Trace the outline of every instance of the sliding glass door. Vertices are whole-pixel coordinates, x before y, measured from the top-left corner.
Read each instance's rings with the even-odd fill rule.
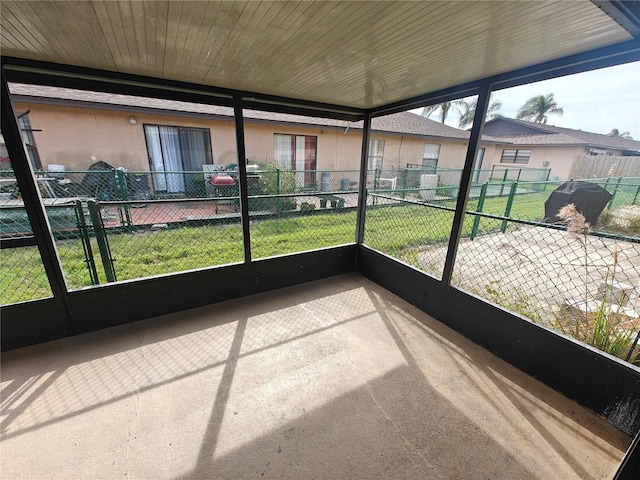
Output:
[[[187,172],[201,172],[203,165],[212,163],[210,132],[206,129],[149,125],[144,125],[147,145],[149,163],[152,173],[154,191],[158,193],[177,194],[185,194],[189,195],[197,193],[197,187],[195,183],[196,176]]]

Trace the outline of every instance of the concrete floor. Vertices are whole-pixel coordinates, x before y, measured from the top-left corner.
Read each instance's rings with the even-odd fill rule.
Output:
[[[5,353],[2,357],[1,477],[8,479],[417,479],[604,479],[612,476],[631,439],[608,424],[465,339],[383,289],[354,273],[295,287]]]

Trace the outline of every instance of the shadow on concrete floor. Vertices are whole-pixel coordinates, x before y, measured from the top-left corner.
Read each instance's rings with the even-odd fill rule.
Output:
[[[594,479],[611,477],[631,439],[599,419],[356,273],[342,276],[5,353],[2,365],[2,471],[12,478],[246,478],[533,478]]]

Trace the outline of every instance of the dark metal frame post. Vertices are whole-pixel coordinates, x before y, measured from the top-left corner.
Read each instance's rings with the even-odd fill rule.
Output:
[[[100,255],[107,282],[117,282],[117,277],[108,241],[108,237],[105,230],[100,210],[100,207],[95,200],[88,200],[87,205],[92,222],[94,232]]]
[[[16,179],[39,251],[54,299],[61,304],[67,315],[66,327],[70,333],[72,329],[68,321],[69,315],[69,308],[67,298],[68,292],[60,262],[44,207],[41,201],[31,165],[26,154],[13,108],[11,100],[5,73],[3,67],[2,72],[1,98],[1,128]]]
[[[518,182],[513,182],[510,191],[507,201],[504,213],[504,219],[501,225],[501,229],[502,233],[505,233],[511,213],[511,211],[516,194],[518,186]]]
[[[458,198],[451,231],[445,263],[443,271],[442,282],[447,285],[451,282],[454,264],[460,237],[470,189],[474,165],[488,107],[491,90],[491,85],[485,84],[480,90],[464,166],[461,177]]]
[[[637,432],[628,449],[613,479],[614,480],[628,480],[637,479],[637,474],[640,468],[640,431]]]
[[[363,126],[362,143],[359,181],[358,204],[357,211],[355,240],[357,244],[362,244],[364,239],[364,232],[366,212],[367,192],[367,181],[370,131],[371,127],[371,115],[366,113],[363,120]]]
[[[93,255],[89,233],[84,214],[83,206],[81,200],[75,200],[75,209],[78,229],[82,243],[85,257],[85,262],[87,266],[91,283],[93,285],[99,284],[99,279]]]
[[[252,261],[251,254],[250,222],[249,218],[248,187],[246,163],[246,153],[244,129],[243,111],[242,100],[240,96],[234,96],[234,112],[238,161],[239,179],[238,177],[239,186],[240,204],[241,220],[243,235],[244,259],[245,263],[249,263]]]
[[[489,182],[486,182],[482,185],[478,201],[476,208],[476,213],[482,213],[483,209]],[[474,240],[477,235],[479,228],[481,218],[479,215],[475,215],[472,230],[470,235],[470,239]]]

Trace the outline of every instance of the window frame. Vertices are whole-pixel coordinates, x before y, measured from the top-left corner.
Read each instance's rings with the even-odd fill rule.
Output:
[[[422,170],[431,170],[435,173],[437,170],[439,158],[439,155],[441,151],[442,145],[438,143],[425,143],[423,151],[422,166]],[[427,156],[427,147],[436,145],[437,149],[435,156]],[[425,165],[425,161],[429,160],[435,160],[435,164],[431,167],[432,166]]]
[[[500,163],[511,164],[523,164],[525,165],[529,163],[532,151],[531,149],[503,149],[501,156]],[[506,160],[504,155],[508,152],[514,152],[513,156],[510,153]],[[513,160],[509,159],[513,158]]]
[[[187,150],[184,147],[181,134],[182,132],[195,131],[202,132],[204,136],[204,149],[205,161],[202,165],[214,165],[211,130],[212,129],[204,127],[196,127],[148,123],[143,123],[143,134],[145,141],[149,170],[151,174],[153,187],[155,193],[166,194],[189,194],[189,190],[193,190],[193,176],[188,173],[194,171],[185,169],[185,159],[182,153]],[[176,131],[180,154],[181,170],[166,170],[166,158],[162,140],[159,133],[159,128],[166,128],[175,129]],[[150,148],[148,133],[148,128],[158,128],[160,152],[162,158],[163,170],[156,170],[152,156],[153,154]],[[180,191],[169,191],[168,186],[172,178],[175,179],[180,176],[180,171],[182,171],[182,180],[178,183],[183,183],[183,189]],[[156,186],[163,182],[167,188],[163,189]]]
[[[33,133],[35,131],[41,131],[39,130],[33,130],[29,117],[29,109],[25,112],[17,115],[18,124],[22,140],[26,148],[29,159],[34,170],[42,170],[42,165]]]
[[[277,165],[287,168],[296,173],[296,181],[297,187],[301,188],[314,187],[316,183],[316,176],[318,152],[318,135],[313,135],[273,132],[273,148],[274,160]],[[279,137],[288,137],[288,143],[291,147],[291,159],[285,164],[280,161],[280,154],[277,148],[281,142],[277,141]],[[297,148],[297,141],[302,138],[304,139],[305,151],[305,157],[301,163],[305,166],[301,172],[298,168],[300,162],[296,156]],[[314,147],[308,150],[307,146],[311,139]],[[313,151],[312,155],[308,157],[309,151]]]
[[[367,164],[367,170],[371,171],[374,170],[382,170],[383,166],[384,159],[385,139],[370,139],[369,152]],[[379,150],[382,153],[378,154]],[[373,148],[375,144],[376,148]]]

